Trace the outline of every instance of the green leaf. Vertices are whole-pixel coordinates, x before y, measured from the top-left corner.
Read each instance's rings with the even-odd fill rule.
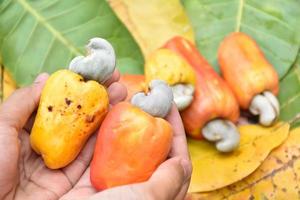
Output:
[[[101,37],[109,40],[115,48],[117,56],[117,66],[124,72],[128,71],[136,73],[143,73],[143,59],[139,48],[127,30],[115,15],[105,0],[66,0],[62,1],[58,0],[3,0],[0,4],[0,55],[2,53],[3,63],[7,68],[19,85],[26,85],[30,83],[38,73],[45,71],[51,73],[61,68],[65,68],[73,57],[80,54],[85,54],[84,46],[91,37]]]
[[[284,78],[280,83],[280,92],[278,97],[281,105],[281,110],[280,119],[284,120],[285,121],[292,121],[292,123],[295,118],[299,118],[300,108],[300,53],[299,53],[296,61],[293,66],[291,70]],[[293,128],[299,126],[300,122],[298,120],[291,124]]]
[[[3,93],[4,79],[4,70],[3,66],[1,62],[1,56],[0,59],[0,104],[3,100]]]
[[[298,34],[300,21],[300,0],[210,0],[182,0],[184,6],[187,12],[196,33],[196,42],[199,49],[202,53],[218,71],[217,56],[217,50],[219,45],[223,38],[231,32],[238,31],[244,32],[252,36],[258,43],[268,59],[275,67],[280,77],[284,76],[296,58],[300,42],[300,34]]]

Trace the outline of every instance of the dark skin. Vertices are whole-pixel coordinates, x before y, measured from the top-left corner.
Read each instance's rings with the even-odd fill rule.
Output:
[[[192,169],[187,148],[186,139],[182,123],[178,112],[174,105],[167,119],[173,127],[174,136],[172,148],[168,160],[161,164],[148,181],[141,183],[117,187],[101,191],[96,191],[90,183],[89,172],[89,166],[95,145],[96,133],[90,138],[77,158],[71,164],[64,168],[57,170],[50,170],[44,164],[40,156],[31,149],[29,141],[29,135],[34,118],[32,115],[37,108],[41,92],[48,75],[42,73],[31,86],[24,88],[18,90],[1,105],[0,112],[0,199],[36,199],[51,200],[62,199],[66,200],[81,199],[95,199],[99,200],[106,199],[154,199],[163,200],[184,199],[189,185]],[[111,106],[125,99],[127,94],[125,87],[117,82],[120,76],[119,72],[115,71],[114,76],[104,84],[108,87],[110,102]]]

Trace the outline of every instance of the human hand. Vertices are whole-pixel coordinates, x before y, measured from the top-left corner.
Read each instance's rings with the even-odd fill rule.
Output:
[[[35,153],[31,148],[29,140],[29,135],[34,119],[33,113],[38,106],[41,92],[47,78],[48,74],[41,74],[31,86],[24,88],[18,90],[3,103],[0,108],[0,195],[0,199],[20,199],[24,200],[29,199],[53,200],[58,199],[68,192],[77,184],[81,177],[88,167],[93,154],[95,139],[95,134],[90,138],[77,158],[68,166],[59,170],[51,170],[46,167],[40,156]],[[126,98],[127,93],[125,88],[118,82],[120,76],[119,72],[115,71],[111,79],[105,83],[108,89],[110,104],[113,105]]]
[[[75,187],[60,199],[64,200],[87,199],[92,200],[115,199],[120,199],[157,200],[179,200],[184,199],[189,185],[192,171],[192,168],[188,152],[186,137],[181,119],[176,107],[174,105],[167,119],[173,127],[173,142],[170,154],[168,160],[161,164],[148,181],[136,184],[127,185],[116,187],[99,192],[94,189],[90,182],[90,172],[88,168],[76,185],[73,186]]]

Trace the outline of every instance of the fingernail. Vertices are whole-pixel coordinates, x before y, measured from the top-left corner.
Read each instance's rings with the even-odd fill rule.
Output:
[[[182,159],[181,162],[182,167],[184,171],[185,181],[185,182],[191,178],[192,170],[192,165],[190,161],[185,159]]]
[[[47,79],[49,75],[46,73],[42,73],[38,75],[35,80],[34,83],[39,83]]]

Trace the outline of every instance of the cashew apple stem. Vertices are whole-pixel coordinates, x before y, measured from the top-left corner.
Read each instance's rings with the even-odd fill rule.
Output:
[[[149,86],[150,90],[148,94],[146,94],[143,92],[138,93],[133,96],[131,100],[131,103],[136,106],[155,117],[159,117],[164,118],[169,112],[172,106],[173,98],[173,94],[171,89],[166,82],[165,82],[161,80],[152,80]]]
[[[192,102],[193,100],[194,88],[195,87],[190,84],[178,84],[171,86],[173,92],[174,100],[175,103],[179,111],[181,111],[188,107]]]
[[[69,69],[74,72],[79,74],[88,80],[94,80],[102,84],[111,77],[115,69],[116,62],[116,58],[114,50],[111,44],[107,40],[100,38],[92,38],[86,47],[87,51],[87,56],[77,56],[71,61],[69,65]]]
[[[269,126],[273,124],[276,120],[280,113],[280,107],[279,103],[277,99],[271,92],[267,91],[266,91],[261,94],[256,95],[252,100],[249,109],[250,112],[255,115],[259,115],[259,123],[265,126]]]
[[[230,152],[234,150],[234,149],[238,147],[240,139],[240,136],[238,131],[236,127],[231,121],[219,119],[215,119],[207,123],[202,130],[202,133],[205,139],[209,140],[207,141],[215,142],[216,147],[218,151],[223,152]]]

